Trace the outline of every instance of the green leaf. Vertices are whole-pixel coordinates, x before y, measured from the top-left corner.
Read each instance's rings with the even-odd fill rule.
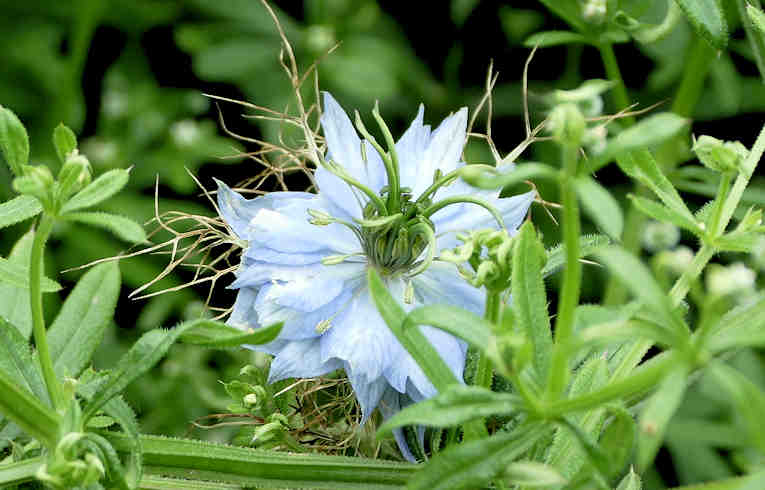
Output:
[[[522,461],[509,464],[504,474],[504,479],[507,479],[513,485],[533,488],[552,485],[564,485],[568,482],[559,472],[550,466],[541,463],[530,461]]]
[[[0,228],[7,227],[38,215],[42,211],[42,207],[40,203],[35,197],[27,195],[23,195],[6,202],[0,203]]]
[[[29,289],[29,273],[28,268],[4,258],[0,257],[0,282],[5,282],[19,288]],[[46,293],[59,291],[63,287],[55,281],[47,277],[43,277],[41,283],[42,292]]]
[[[622,211],[617,201],[605,188],[592,178],[587,176],[576,177],[574,183],[578,197],[582,204],[584,211],[603,232],[612,238],[617,239],[621,236],[624,224]]]
[[[142,226],[131,219],[126,217],[102,212],[70,212],[62,216],[63,219],[102,228],[112,233],[119,238],[130,243],[143,243],[147,241],[147,236]]]
[[[636,438],[636,423],[631,413],[625,409],[618,407],[610,407],[612,417],[610,422],[603,432],[600,438],[599,445],[603,453],[608,455],[610,472],[608,476],[612,477],[620,474],[629,461],[632,454],[633,448]]]
[[[22,166],[28,164],[29,158],[29,139],[26,130],[21,122],[18,118],[10,109],[0,106],[0,150],[14,175],[18,177],[22,176]]]
[[[669,422],[682,402],[687,385],[687,373],[685,369],[676,367],[661,383],[656,391],[647,401],[645,406],[639,416],[639,433],[637,449],[637,464],[639,469],[643,470],[651,464],[662,442]]]
[[[500,432],[490,437],[452,446],[432,458],[409,482],[407,488],[411,490],[472,489],[481,487],[504,472],[509,464],[515,461],[536,443],[546,433],[545,426],[540,423],[530,423],[511,432]]]
[[[40,400],[49,403],[48,393],[37,362],[33,358],[28,342],[13,325],[0,318],[0,370],[4,371],[17,385],[32,394]]]
[[[737,4],[742,21],[750,46],[761,76],[763,82],[765,80],[765,14],[762,12],[760,0],[737,0]]]
[[[683,213],[679,213],[661,204],[649,199],[634,195],[627,196],[633,203],[638,210],[650,217],[658,221],[671,223],[679,227],[687,230],[698,236],[704,232],[695,220],[691,220]]]
[[[757,302],[737,308],[724,315],[713,328],[704,347],[715,353],[734,348],[765,345],[765,298],[761,298]]]
[[[631,291],[633,295],[660,316],[677,340],[685,338],[689,335],[689,331],[679,314],[673,306],[669,297],[662,289],[646,267],[637,257],[618,246],[610,246],[597,252],[596,257],[606,265],[611,273]]]
[[[44,464],[42,457],[35,457],[16,462],[9,463],[0,465],[0,485],[8,486],[6,488],[14,488],[14,485],[19,485],[23,483],[30,482],[35,480],[35,476]]]
[[[411,310],[404,320],[403,327],[405,331],[418,325],[427,325],[435,327],[450,333],[455,336],[464,340],[484,352],[488,350],[492,335],[492,325],[482,317],[461,308],[447,305],[428,305]]]
[[[391,295],[379,274],[374,268],[370,267],[368,271],[368,281],[370,293],[379,312],[392,332],[407,351],[414,359],[439,392],[444,391],[449,385],[460,384],[455,375],[424,335],[419,328],[404,329],[404,322],[407,314]]]
[[[751,443],[757,447],[760,452],[765,452],[765,433],[762,429],[762,418],[765,411],[765,394],[762,389],[737,370],[716,360],[712,366],[710,371],[720,385],[730,394],[732,402],[736,409],[735,413],[743,418]]]
[[[122,428],[125,435],[133,445],[129,453],[130,459],[130,465],[127,476],[133,481],[135,487],[137,487],[142,475],[142,448],[140,443],[138,423],[134,412],[121,396],[116,396],[103,405],[102,410],[116,421]],[[79,395],[90,401],[93,397],[102,383],[106,381],[106,373],[97,374],[92,371],[86,371],[80,379],[76,389]]]
[[[532,343],[534,351],[533,364],[540,380],[546,379],[550,364],[550,355],[552,351],[552,338],[550,321],[547,306],[547,298],[542,273],[542,255],[543,247],[537,236],[532,224],[527,221],[522,226],[517,236],[513,252],[513,268],[511,289],[513,293],[512,300],[512,307],[517,321]]]
[[[542,3],[552,12],[564,20],[570,25],[580,31],[584,31],[586,26],[581,16],[582,12],[580,2],[577,0],[541,0]]]
[[[585,35],[570,31],[544,31],[533,34],[526,39],[523,44],[527,47],[533,47],[537,46],[542,47],[549,47],[568,44],[583,43],[589,44],[589,40]]]
[[[727,45],[729,33],[724,11],[720,0],[675,0],[682,10],[698,35],[705,39],[711,46],[717,49],[724,49]]]
[[[262,344],[267,343],[275,339],[281,330],[283,323],[279,323],[269,326],[256,329],[249,329],[245,331],[223,323],[211,320],[199,320],[194,326],[183,332],[180,338],[181,342],[215,348],[225,348],[238,347],[244,344]]]
[[[116,262],[107,262],[94,267],[84,274],[68,297],[48,331],[50,351],[56,373],[60,376],[77,377],[88,364],[93,354],[102,341],[103,335],[113,317],[119,295],[121,283],[120,271]]]
[[[603,235],[584,235],[580,237],[579,249],[580,251],[580,257],[585,257],[593,254],[602,248],[607,246],[612,242],[609,238]],[[557,245],[548,251],[547,261],[542,270],[542,275],[545,277],[555,272],[559,269],[564,266],[566,261],[565,252],[562,245]]]
[[[61,210],[62,214],[81,209],[93,206],[107,199],[120,191],[127,183],[129,179],[129,171],[122,169],[114,169],[104,173],[94,180],[87,186],[65,203]]]
[[[30,295],[27,289],[16,287],[12,285],[0,282],[0,317],[4,318],[18,329],[24,338],[29,338],[32,330],[32,325],[30,299]],[[28,267],[30,261],[31,249],[34,237],[34,231],[29,231],[19,239],[12,249],[8,259],[9,262],[21,267]]]
[[[59,159],[62,164],[66,161],[68,155],[70,155],[77,147],[77,140],[73,131],[62,123],[61,123],[54,129],[53,136],[53,144]]]
[[[624,154],[638,150],[646,150],[661,144],[674,138],[687,127],[689,120],[670,112],[662,112],[647,117],[618,134],[615,138],[609,140],[604,150],[589,160],[581,173],[586,174],[593,173],[615,158],[618,160]]]
[[[433,427],[446,427],[460,425],[469,421],[493,415],[507,415],[519,411],[522,402],[517,396],[505,393],[496,393],[478,386],[452,385],[434,397],[409,406],[405,408],[386,421],[378,430],[378,436],[390,435],[394,429],[409,425],[423,425]]]
[[[50,408],[44,405],[28,391],[22,388],[17,381],[2,369],[0,369],[0,412],[17,425],[30,436],[36,438],[48,447],[53,447],[59,436],[60,416]]]
[[[642,490],[642,482],[639,475],[635,471],[631,467],[629,472],[620,482],[616,490]],[[711,488],[708,490],[712,490]]]

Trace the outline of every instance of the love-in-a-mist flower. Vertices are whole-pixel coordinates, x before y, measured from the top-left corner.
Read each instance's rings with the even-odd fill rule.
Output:
[[[247,243],[232,288],[240,290],[228,323],[243,328],[256,328],[280,322],[285,323],[277,340],[254,348],[274,355],[268,381],[318,376],[344,368],[360,405],[363,424],[378,405],[386,418],[403,406],[436,395],[436,389],[390,331],[374,305],[366,284],[367,267],[377,268],[390,292],[408,310],[426,304],[451,304],[481,314],[486,294],[463,280],[453,264],[437,260],[440,251],[457,245],[455,233],[472,229],[503,226],[512,232],[521,224],[534,197],[534,192],[501,199],[498,191],[478,191],[457,178],[466,134],[467,112],[464,108],[444,120],[435,131],[423,123],[423,106],[409,128],[396,143],[376,110],[374,114],[386,139],[387,149],[383,149],[356,119],[363,141],[343,110],[331,96],[325,93],[321,122],[328,149],[315,173],[317,192],[274,192],[248,201],[219,182],[218,203],[222,217],[236,236]],[[463,379],[466,351],[465,343],[442,331],[423,326],[423,332],[459,379]],[[395,436],[405,458],[414,459],[400,430]]]

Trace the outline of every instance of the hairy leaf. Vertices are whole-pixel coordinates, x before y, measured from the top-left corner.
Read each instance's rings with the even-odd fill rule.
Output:
[[[27,195],[22,195],[10,200],[6,202],[0,203],[0,228],[7,227],[35,216],[42,212],[42,207],[40,203],[35,197]]]

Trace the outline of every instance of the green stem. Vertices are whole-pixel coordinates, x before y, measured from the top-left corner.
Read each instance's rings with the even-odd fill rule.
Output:
[[[598,46],[601,57],[608,79],[615,84],[612,91],[613,98],[617,112],[630,106],[630,99],[619,68],[618,62],[613,49],[612,44],[605,43]],[[630,126],[635,123],[634,117],[629,116],[622,119]]]
[[[34,480],[36,473],[44,463],[42,457],[36,457],[8,464],[0,465],[0,488],[10,487]]]
[[[43,213],[35,234],[31,252],[29,287],[34,339],[47,389],[54,408],[58,409],[62,408],[63,398],[61,387],[55,373],[48,345],[42,298],[41,282],[43,273],[43,257],[45,245],[52,230],[55,219],[47,213]]]
[[[691,117],[694,109],[699,99],[708,73],[711,66],[711,62],[715,59],[714,50],[707,42],[700,37],[695,36],[690,51],[681,82],[677,91],[672,107],[672,112],[685,117]]]
[[[568,360],[569,356],[569,345],[573,332],[575,310],[579,302],[582,274],[582,266],[579,260],[579,239],[581,231],[580,216],[575,189],[573,183],[576,173],[578,158],[578,146],[565,143],[562,149],[563,159],[563,168],[559,181],[563,214],[563,240],[566,259],[566,263],[560,295],[555,326],[555,342],[547,389],[548,395],[552,398],[558,397],[565,387],[569,372]]]
[[[498,210],[487,201],[482,199],[466,195],[459,195],[446,198],[433,204],[422,212],[422,216],[428,218],[443,208],[453,204],[462,203],[470,203],[478,205],[486,209],[497,222],[500,228],[504,229],[505,227],[504,221]]]
[[[709,223],[708,230],[709,236],[714,237],[720,236],[724,231],[724,227],[721,219],[722,217],[722,212],[726,198],[729,194],[732,178],[732,172],[724,172],[721,176],[718,188],[717,196]]]
[[[252,487],[361,489],[366,488],[401,488],[420,467],[416,465],[369,459],[311,454],[299,454],[259,450],[221,445],[207,442],[142,435],[140,440],[143,451],[144,478],[153,479],[157,476],[183,478],[229,483],[237,483],[242,486]],[[132,440],[126,436],[110,432],[103,434],[119,453],[128,453],[133,450]]]

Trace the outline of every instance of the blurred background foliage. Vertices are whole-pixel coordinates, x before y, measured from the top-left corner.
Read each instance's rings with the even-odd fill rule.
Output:
[[[206,216],[214,213],[189,173],[209,187],[213,176],[234,184],[262,170],[242,152],[256,149],[225,134],[218,122],[218,106],[203,93],[241,100],[282,111],[289,106],[291,89],[279,62],[280,43],[277,31],[260,2],[253,0],[73,0],[0,0],[0,29],[4,41],[0,56],[0,103],[17,112],[31,134],[34,161],[56,164],[53,146],[44,141],[61,120],[75,130],[98,174],[109,168],[133,166],[129,190],[105,204],[108,209],[147,223],[155,214],[155,190],[159,196],[159,213],[173,209]],[[494,90],[493,139],[504,153],[524,139],[521,74],[530,49],[523,43],[533,32],[582,28],[545,8],[555,1],[450,0],[415,9],[407,2],[363,0],[272,1],[303,70],[318,58],[321,89],[331,91],[346,108],[368,111],[377,99],[395,134],[404,130],[420,102],[427,107],[426,119],[433,123],[462,105],[475,106],[484,91],[488,66],[492,60],[500,78]],[[131,387],[128,398],[142,416],[143,431],[181,435],[188,432],[191,420],[225,410],[231,401],[219,380],[231,380],[252,359],[250,352],[215,353],[178,345],[156,371]],[[693,389],[671,428],[659,467],[645,488],[720,478],[759,463],[756,455],[740,451],[743,427],[725,402],[701,380]],[[731,37],[727,50],[708,49],[708,71],[697,102],[688,108],[695,133],[752,143],[765,111],[765,91],[754,54],[741,29],[736,0],[722,0]],[[203,314],[207,288],[191,288],[136,301],[126,294],[155,278],[166,266],[166,256],[144,255],[121,262],[125,288],[116,320],[97,356],[97,364],[108,367],[142,331]],[[636,42],[626,29],[616,32],[614,47],[631,100],[641,108],[660,102],[670,104],[674,91],[691,69],[683,62],[699,40],[683,18],[665,38],[653,43]],[[583,42],[542,48],[529,68],[529,99],[535,121],[545,117],[544,94],[554,89],[571,89],[591,78],[607,78],[597,49]],[[68,224],[56,229],[47,268],[61,270],[125,252],[123,245],[105,233]],[[285,128],[241,117],[241,106],[221,104],[222,117],[232,132],[273,142]],[[622,0],[619,5],[629,20],[648,25],[659,25],[668,13],[666,0]],[[765,388],[765,367],[761,352],[744,351],[735,362],[760,387]],[[703,196],[714,192],[715,184],[679,169],[672,178],[681,189]],[[628,181],[613,167],[600,169],[597,178],[624,205]],[[549,244],[558,242],[558,229],[542,208],[535,209],[535,219]],[[191,279],[191,273],[181,269],[155,283],[147,292],[180,286]],[[524,154],[523,160],[554,161],[558,151],[542,142]],[[25,227],[3,229],[0,254],[6,257]],[[473,143],[466,151],[469,161],[490,162],[485,144]],[[748,202],[765,206],[765,187],[760,180],[747,195]],[[0,164],[0,200],[12,195],[7,167]],[[2,286],[0,306],[7,313],[15,303],[13,288]],[[221,286],[213,297],[213,305],[226,308],[234,298]],[[585,284],[585,296],[594,302],[602,292],[601,282]],[[194,431],[195,437],[227,439],[225,431]],[[556,189],[540,184],[541,196],[555,203]],[[690,157],[687,145],[672,149],[680,161]],[[607,93],[604,113],[620,110]],[[82,271],[65,272],[61,280],[72,283]],[[304,188],[307,182],[296,177],[289,185]],[[152,238],[156,244],[170,238],[161,232]],[[721,307],[729,309],[735,301],[728,295]],[[650,242],[645,253],[659,255]]]

